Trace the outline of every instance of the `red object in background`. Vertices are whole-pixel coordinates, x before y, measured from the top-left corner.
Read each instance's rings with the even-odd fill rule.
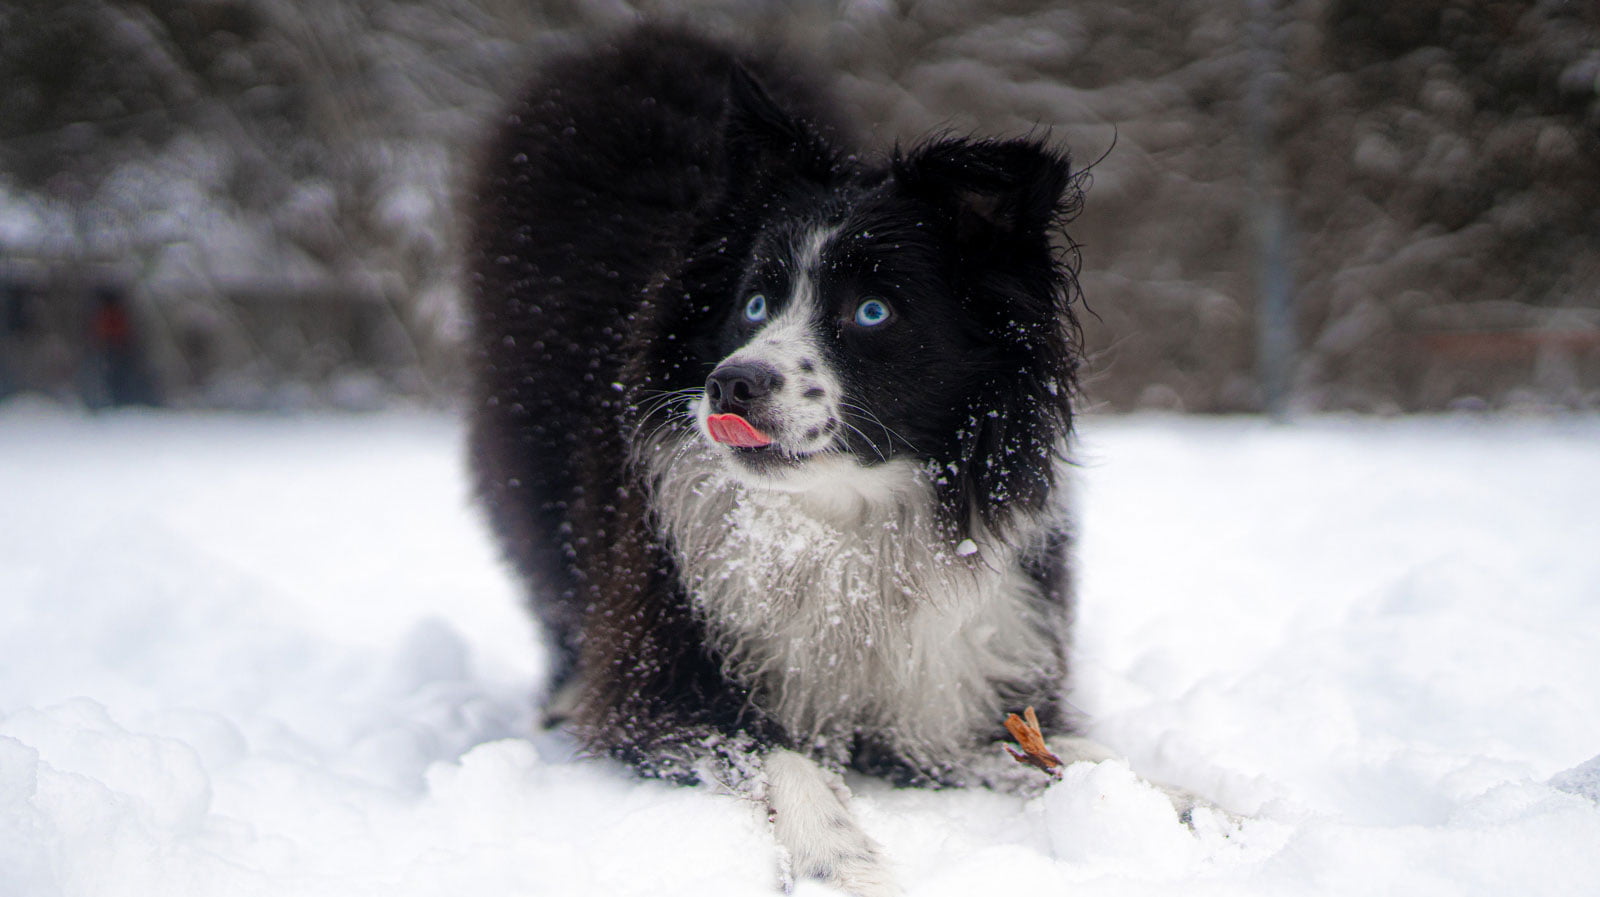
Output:
[[[96,345],[102,347],[122,347],[129,343],[132,329],[128,314],[119,303],[104,303],[95,313],[92,320],[92,335]]]

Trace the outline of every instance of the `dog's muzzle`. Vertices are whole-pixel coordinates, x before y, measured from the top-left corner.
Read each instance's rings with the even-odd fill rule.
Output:
[[[721,365],[713,371],[706,384],[706,393],[712,412],[716,414],[734,414],[749,418],[765,399],[782,386],[784,378],[775,367],[759,362],[734,362]]]

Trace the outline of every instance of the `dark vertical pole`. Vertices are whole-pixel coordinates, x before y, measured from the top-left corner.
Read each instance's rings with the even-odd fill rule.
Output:
[[[1257,316],[1257,375],[1266,412],[1279,421],[1287,415],[1296,347],[1292,281],[1289,266],[1289,220],[1281,194],[1281,170],[1276,158],[1274,105],[1283,75],[1281,55],[1274,36],[1277,13],[1274,0],[1247,0],[1249,13],[1248,28],[1251,69],[1247,97],[1250,209],[1256,244]]]

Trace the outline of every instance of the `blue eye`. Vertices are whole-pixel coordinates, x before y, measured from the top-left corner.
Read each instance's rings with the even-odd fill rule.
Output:
[[[749,298],[744,309],[744,317],[749,321],[758,323],[766,320],[768,314],[766,297],[762,294],[756,293]]]
[[[884,301],[877,299],[869,299],[862,302],[857,308],[854,319],[856,324],[863,327],[874,327],[882,324],[889,320],[891,312],[888,306]]]

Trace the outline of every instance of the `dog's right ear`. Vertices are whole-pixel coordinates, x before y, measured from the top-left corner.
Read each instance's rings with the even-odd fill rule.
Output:
[[[741,64],[735,64],[730,71],[726,120],[724,133],[730,171],[736,183],[743,185],[768,184],[790,179],[801,179],[824,184],[830,182],[841,161],[839,155],[812,124],[782,108],[755,76]]]

